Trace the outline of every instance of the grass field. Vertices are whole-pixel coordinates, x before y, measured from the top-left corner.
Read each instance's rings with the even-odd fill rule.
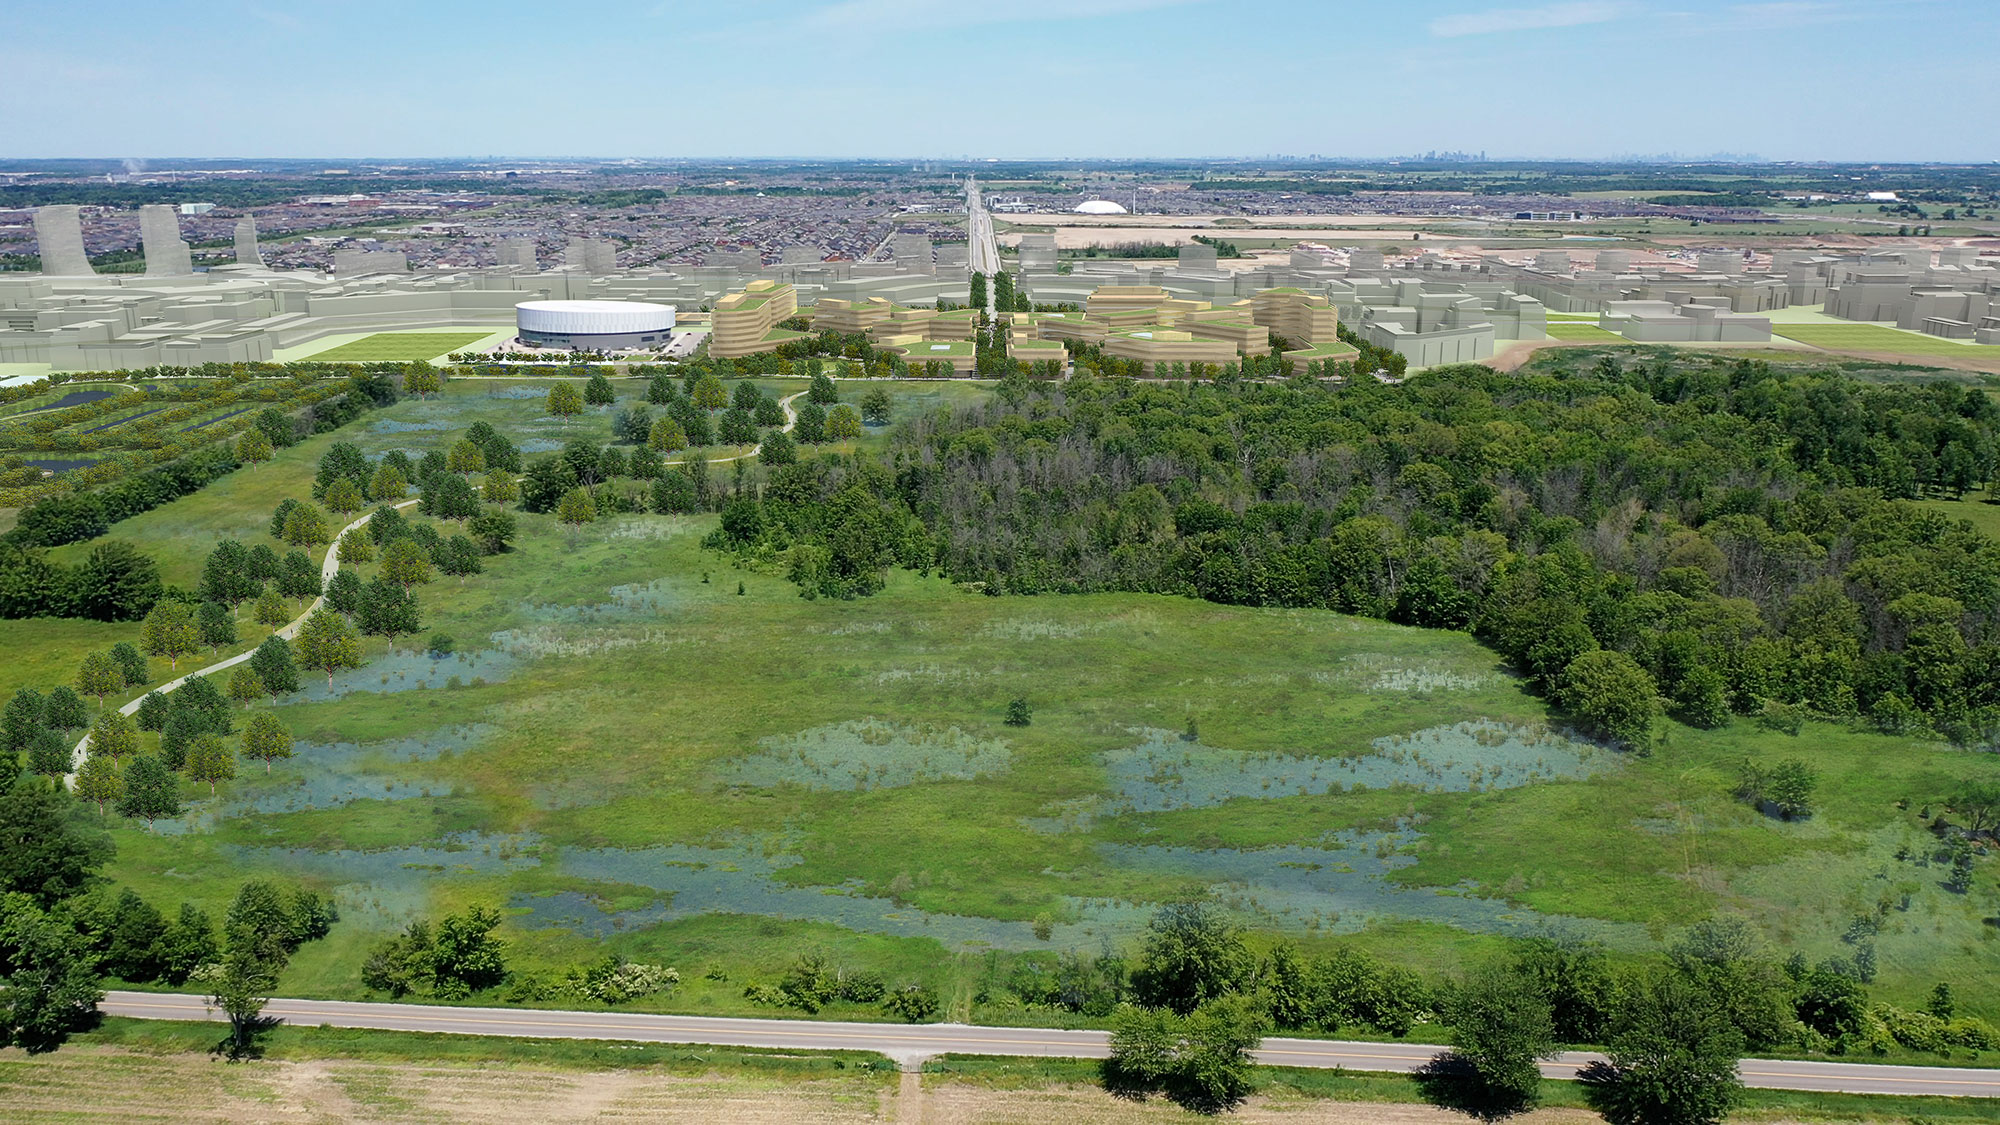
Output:
[[[1591,323],[1579,323],[1551,321],[1547,326],[1548,336],[1553,339],[1565,341],[1577,341],[1603,343],[1624,343],[1624,338],[1615,333],[1604,330]]]
[[[1782,324],[1772,326],[1775,334],[1816,347],[1834,350],[1867,351],[1923,357],[1983,358],[2000,360],[2000,346],[1968,344],[1884,326],[1868,324]]]
[[[306,358],[324,362],[365,362],[434,360],[467,347],[493,335],[493,330],[481,332],[450,332],[446,333],[392,332],[380,333],[313,354]]]
[[[898,1075],[885,1059],[858,1053],[803,1053],[724,1048],[512,1039],[281,1027],[268,1034],[265,1058],[236,1065],[218,1064],[208,1052],[219,1032],[215,1025],[112,1019],[55,1055],[35,1058],[0,1050],[0,1115],[24,1123],[108,1120],[244,1121],[281,1116],[298,1121],[470,1122],[729,1121],[786,1122],[1065,1122],[1100,1125],[1191,1120],[1160,1098],[1142,1102],[1111,1096],[1100,1087],[1098,1063],[1080,1060],[948,1056],[925,1063],[922,1072]],[[1232,1120],[1309,1125],[1448,1125],[1466,1118],[1425,1106],[1414,1082],[1398,1075],[1258,1067],[1254,1093]],[[2000,1122],[2000,1101],[1751,1091],[1728,1120],[1733,1123],[1925,1122],[1930,1125]],[[1525,1125],[1580,1125],[1594,1120],[1576,1083],[1543,1081],[1539,1111],[1513,1119]]]
[[[503,908],[514,967],[548,972],[612,951],[682,970],[681,988],[644,1005],[684,1011],[768,1015],[741,996],[804,949],[940,987],[953,1018],[1048,1018],[973,1001],[988,951],[1094,950],[1132,938],[1162,897],[1210,892],[1259,929],[1319,947],[1341,937],[1429,971],[1451,970],[1514,934],[1561,925],[1633,957],[1711,913],[1738,913],[1814,959],[1840,953],[1850,922],[1889,895],[1877,997],[1915,1006],[1938,979],[1950,979],[1966,1011],[2000,1013],[2000,979],[1990,972],[2000,898],[1985,876],[1968,896],[1943,890],[1918,811],[1954,779],[1991,767],[1974,755],[1819,723],[1790,738],[1743,721],[1714,732],[1672,726],[1659,753],[1643,759],[1581,743],[1470,637],[1321,612],[1245,609],[1152,595],[982,598],[934,577],[896,572],[881,596],[850,602],[800,600],[790,581],[699,548],[715,517],[619,516],[568,532],[546,516],[522,516],[518,551],[486,560],[485,574],[422,587],[424,630],[456,637],[458,656],[439,661],[370,641],[367,667],[306,688],[277,712],[303,744],[269,777],[251,770],[155,833],[115,820],[112,877],[170,910],[185,898],[219,915],[244,878],[300,880],[333,893],[344,915],[330,939],[303,946],[280,987],[285,994],[352,998],[369,945],[411,918],[482,902]],[[565,426],[542,413],[545,380],[454,382],[430,401],[409,400],[112,529],[159,557],[167,581],[190,585],[217,536],[261,543],[278,500],[305,493],[316,459],[337,439],[370,453],[442,449],[483,419],[532,451],[608,435],[613,408],[594,408]],[[85,652],[138,636],[136,626],[10,621],[6,686],[64,680]],[[1822,775],[1821,814],[1803,824],[1770,821],[1728,795],[1741,762],[1809,755]],[[896,417],[910,417],[991,393],[975,383],[891,383]],[[1030,727],[1000,721],[1016,696],[1034,709]],[[619,379],[620,407],[635,404],[643,383]]]
[[[1968,492],[1965,497],[1956,501],[1943,499],[1919,501],[1920,506],[1943,513],[1957,519],[1967,520],[1990,536],[2000,540],[2000,496],[1990,492]]]

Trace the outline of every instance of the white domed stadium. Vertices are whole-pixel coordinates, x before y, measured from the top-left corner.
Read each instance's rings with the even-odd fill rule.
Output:
[[[1109,200],[1098,199],[1086,201],[1073,208],[1073,213],[1097,215],[1120,215],[1129,213],[1128,209],[1124,206]]]
[[[667,343],[676,318],[674,306],[645,302],[601,300],[545,300],[517,303],[517,334],[523,343],[543,347],[606,351],[660,347]]]

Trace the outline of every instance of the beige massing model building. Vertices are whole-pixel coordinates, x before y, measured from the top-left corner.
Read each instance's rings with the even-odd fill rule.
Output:
[[[1284,353],[1287,359],[1326,359],[1355,353],[1337,339],[1338,316],[1326,300],[1297,290],[1275,291],[1218,307],[1207,301],[1175,297],[1159,286],[1102,285],[1089,293],[1080,312],[1014,313],[1006,318],[1009,357],[1025,362],[1062,359],[1061,341],[1073,340],[1097,345],[1109,356],[1138,361],[1149,374],[1163,365],[1186,364],[1225,365],[1246,356],[1270,355],[1272,334],[1305,347]]]
[[[977,330],[977,310],[968,309],[942,311],[896,305],[880,297],[857,301],[823,297],[807,311],[814,331],[830,331],[846,335],[865,334],[879,350],[900,355],[915,369],[937,362],[949,367],[954,374],[972,374],[976,365],[975,334]]]
[[[796,292],[789,283],[762,280],[749,283],[743,290],[728,294],[714,304],[709,353],[714,358],[735,358],[774,350],[788,340],[801,338],[803,334],[779,328],[782,322],[794,316],[798,310]]]

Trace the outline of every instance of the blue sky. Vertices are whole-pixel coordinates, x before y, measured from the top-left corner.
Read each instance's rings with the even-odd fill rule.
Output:
[[[2000,0],[1499,0],[768,0],[547,2],[203,0],[9,0],[7,70],[0,78],[0,156],[1035,157],[1251,156],[1275,153],[1368,157],[1457,149],[1498,156],[1598,158],[1638,153],[1756,153],[1770,159],[2000,160],[1993,110],[2000,105]]]

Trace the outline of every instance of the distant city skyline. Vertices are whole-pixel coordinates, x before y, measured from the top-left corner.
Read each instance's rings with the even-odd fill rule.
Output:
[[[2000,70],[1979,60],[2000,35],[2000,6],[1985,0],[1569,0],[1387,4],[1290,0],[1026,0],[983,6],[952,0],[743,0],[733,3],[619,0],[582,7],[461,1],[300,7],[256,1],[70,4],[29,0],[12,5],[2,157],[529,158],[645,157],[1186,158],[1279,155],[1377,158],[1453,150],[1524,159],[1612,159],[1634,153],[1754,153],[1766,160],[1985,162],[2000,159],[2000,143],[1981,108],[2000,104]]]

